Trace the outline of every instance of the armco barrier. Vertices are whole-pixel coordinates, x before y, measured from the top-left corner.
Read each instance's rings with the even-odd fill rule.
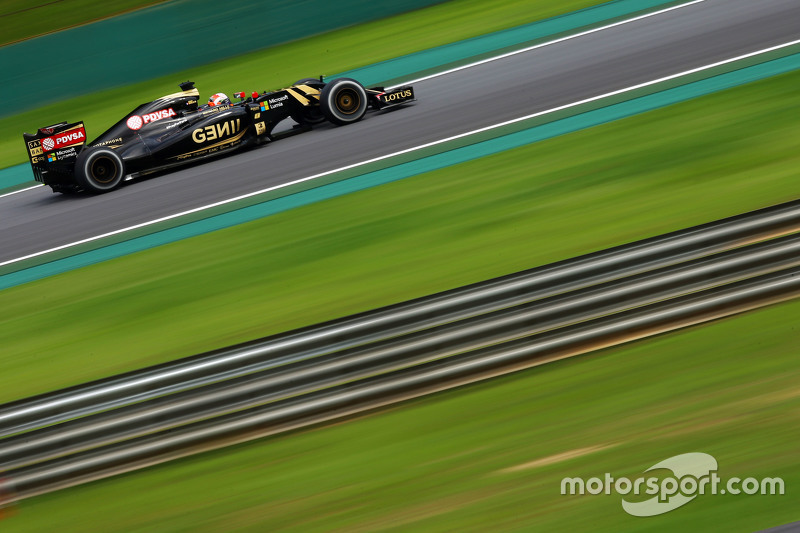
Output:
[[[262,345],[242,354],[242,346],[202,356],[242,360],[253,354],[265,359],[271,368],[234,377],[217,373],[211,384],[199,385],[167,364],[148,369],[151,379],[179,380],[177,391],[142,402],[147,382],[118,397],[123,408],[106,410],[99,395],[81,386],[60,392],[89,403],[87,411],[69,415],[70,420],[53,426],[47,418],[39,418],[27,429],[40,428],[0,439],[0,465],[10,480],[12,499],[16,500],[217,448],[328,421],[530,367],[732,315],[800,297],[800,237],[794,234],[683,263],[682,259],[700,254],[717,238],[707,239],[724,228],[707,225],[466,287],[262,340]],[[574,281],[584,288],[540,298],[545,279],[570,278],[580,270],[589,275]],[[608,274],[609,263],[618,263],[621,256],[636,260],[637,275],[627,276],[631,268],[601,285],[592,282]],[[397,316],[405,311],[415,326],[398,336],[387,315]],[[431,308],[460,307],[462,318],[448,323]],[[284,355],[262,351],[275,342],[296,345]],[[647,271],[653,263],[645,248],[658,253],[670,266]],[[331,330],[347,320],[352,326],[332,335]],[[301,337],[315,345],[303,354]],[[717,222],[722,226],[743,221],[739,217]],[[371,340],[363,337],[364,329],[374,329]],[[115,379],[130,380],[136,372]],[[516,304],[508,307],[510,291]],[[773,218],[769,209],[758,213]],[[486,298],[474,298],[476,289]]]
[[[321,348],[325,354],[335,345],[338,351],[376,341],[375,336],[400,336],[420,328],[430,328],[510,307],[603,283],[739,247],[744,244],[800,231],[800,200],[799,200],[536,268],[449,291],[222,350],[175,361],[59,391],[0,405],[0,438],[33,428],[60,422],[95,412],[131,403],[132,396],[138,402],[178,392],[188,385],[192,388],[261,371],[277,360],[283,365],[290,362],[281,358],[301,359]],[[3,465],[0,451],[0,470]]]

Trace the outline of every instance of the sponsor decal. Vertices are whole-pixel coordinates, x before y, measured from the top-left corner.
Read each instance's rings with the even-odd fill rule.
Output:
[[[40,132],[47,135],[51,135],[54,133],[55,129],[52,127],[45,127],[47,128],[42,128],[41,127]]]
[[[85,129],[81,126],[41,140],[41,147],[46,152],[85,142]]]
[[[145,125],[146,124],[167,118],[171,117],[176,115],[175,111],[171,108],[167,108],[143,115],[142,119]]]
[[[52,153],[58,156],[58,158],[63,159],[66,157],[72,157],[77,155],[76,149],[72,147],[62,150],[58,150]]]
[[[133,130],[137,130],[147,124],[171,117],[176,115],[175,111],[171,108],[167,108],[142,115],[143,116],[133,115],[127,119],[126,125]]]
[[[221,139],[227,136],[232,135],[240,131],[241,127],[241,119],[232,119],[227,121],[207,126],[203,128],[197,128],[192,133],[192,138],[194,142],[199,144],[210,141]]]
[[[131,130],[136,130],[140,129],[143,125],[143,121],[141,117],[136,115],[132,115],[127,119],[126,124]]]
[[[35,157],[31,157],[31,162],[34,164],[36,164],[44,161],[44,157],[42,156],[33,156]]]
[[[193,105],[197,104],[197,100],[190,100],[186,102],[186,105]]]
[[[406,89],[408,90],[401,91],[394,93],[384,94],[383,97],[384,102],[391,102],[401,100],[412,97],[413,93],[411,89]]]
[[[91,146],[97,147],[100,146],[104,146],[112,144],[117,144],[122,142],[122,139],[123,138],[119,137],[114,139],[101,142],[95,143]]]
[[[257,113],[254,115],[254,119],[260,119],[261,115],[261,113]]]
[[[220,106],[215,106],[208,109],[202,112],[202,115],[205,116],[220,112],[228,109],[232,106],[228,105],[218,105]]]
[[[35,149],[40,147],[40,141],[38,140],[34,140],[32,141],[28,141],[27,144],[28,149],[31,150]]]
[[[282,103],[287,100],[288,100],[289,96],[288,94],[283,96],[275,98],[269,99],[268,102],[269,106],[267,106],[267,109],[281,107],[285,104]]]
[[[166,126],[166,129],[169,129],[180,126],[185,123],[188,122],[188,119],[184,119],[170,124]]]
[[[43,152],[42,147],[38,146],[34,148],[30,148],[29,151],[30,155],[33,156],[41,155]]]
[[[205,149],[201,149],[196,151],[176,156],[175,159],[179,161],[197,157],[206,156],[222,152],[240,144],[242,142],[240,138],[235,138],[228,141],[225,141],[217,145],[213,145]]]
[[[269,106],[267,102],[260,102],[260,111],[263,112],[269,110]]]
[[[50,163],[68,158],[73,158],[77,156],[77,151],[75,147],[71,147],[62,150],[58,150],[48,153],[46,157],[48,162]],[[38,158],[38,160],[42,160],[45,158]],[[35,163],[36,161],[32,161]]]
[[[260,135],[266,131],[265,123],[263,121],[255,124],[256,134]]]

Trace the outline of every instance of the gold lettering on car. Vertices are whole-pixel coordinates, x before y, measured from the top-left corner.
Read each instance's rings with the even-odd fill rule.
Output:
[[[193,141],[198,144],[226,137],[234,134],[240,131],[241,127],[241,119],[232,119],[221,123],[214,124],[193,130],[192,135]]]
[[[389,102],[405,98],[411,97],[413,92],[409,89],[400,92],[388,94],[384,95],[384,101]]]

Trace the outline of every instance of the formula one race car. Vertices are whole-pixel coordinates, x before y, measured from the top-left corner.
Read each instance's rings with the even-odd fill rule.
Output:
[[[273,130],[278,123],[289,117],[299,124],[294,130],[304,131],[326,120],[338,125],[345,125],[361,120],[368,108],[379,109],[401,105],[415,100],[413,87],[407,86],[385,90],[381,87],[366,89],[357,81],[347,78],[339,78],[326,83],[320,79],[304,78],[291,87],[272,92],[254,93],[246,99],[244,93],[235,93],[240,102],[205,106],[198,106],[199,92],[190,81],[180,84],[181,91],[139,106],[87,145],[84,124],[63,122],[39,129],[35,134],[23,134],[36,181],[49,185],[55,192],[77,192],[102,193],[115,189],[128,176],[137,176],[274,140]]]

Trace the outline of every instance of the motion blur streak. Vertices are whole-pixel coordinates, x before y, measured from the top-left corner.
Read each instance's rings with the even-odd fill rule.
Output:
[[[693,0],[693,1],[620,21],[574,34],[517,50],[451,69],[446,70],[426,76],[403,82],[403,84],[410,84],[416,83],[439,77],[451,73],[456,72],[515,55],[580,37],[655,16],[703,2],[708,0]],[[402,85],[400,84],[389,88],[393,88]]]
[[[63,391],[58,391],[0,406],[0,437],[129,403],[133,397],[138,401],[180,391],[186,386],[195,386],[235,377],[266,368],[276,361],[287,362],[280,357],[290,355],[295,362],[311,355],[320,347],[336,342],[338,348],[343,349],[374,340],[372,336],[390,331],[396,334],[408,333],[420,325],[432,326],[522,303],[528,299],[539,299],[659,268],[752,243],[800,231],[800,200],[771,207],[661,236],[545,266],[364,314],[329,322],[308,330],[250,343],[236,349],[184,359]],[[346,336],[351,344],[341,341]],[[439,317],[436,323],[431,317]]]
[[[521,291],[513,282],[512,301],[504,294],[512,276],[482,283],[487,293],[477,306],[460,309],[461,319],[455,322],[417,308],[409,313],[414,326],[399,338],[397,329],[374,325],[374,338],[342,352],[342,343],[354,333],[335,336],[332,343],[317,342],[318,357],[290,362],[285,357],[270,361],[280,367],[264,375],[253,374],[236,381],[218,375],[212,386],[154,400],[152,406],[141,404],[0,440],[0,466],[8,467],[15,498],[19,499],[207,450],[333,419],[529,367],[795,298],[800,295],[800,236],[789,236],[686,262],[687,256],[701,255],[721,245],[717,237],[732,221],[726,220],[534,270],[525,274],[541,280],[571,271],[586,260],[596,268],[571,281],[572,289],[556,290],[544,299],[540,291]],[[465,288],[427,298],[460,301]],[[750,214],[750,221],[776,218],[775,208]],[[614,262],[624,269],[604,283],[598,283]],[[763,227],[749,238],[774,236],[775,227]],[[658,252],[665,254],[657,261],[671,266],[649,271]],[[630,253],[640,261],[631,276]],[[141,401],[140,389],[123,404]],[[39,428],[53,421],[40,419],[32,425]],[[370,324],[369,313],[355,319]],[[733,219],[740,223],[749,218],[745,215]],[[185,390],[197,381],[184,383]],[[4,411],[13,413],[13,403]],[[414,306],[415,301],[397,307]]]

